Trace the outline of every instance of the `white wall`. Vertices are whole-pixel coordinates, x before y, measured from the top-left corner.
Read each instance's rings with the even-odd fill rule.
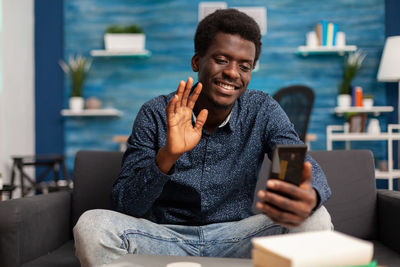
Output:
[[[2,7],[1,22],[2,28],[0,31],[0,67],[1,74],[0,95],[0,171],[3,175],[4,184],[10,181],[11,155],[33,155],[35,150],[34,91],[34,0],[0,0]]]

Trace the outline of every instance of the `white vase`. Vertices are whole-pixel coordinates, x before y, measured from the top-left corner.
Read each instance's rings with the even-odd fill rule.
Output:
[[[378,119],[373,118],[371,119],[370,120],[368,125],[367,132],[370,134],[379,134],[381,131],[380,125]]]
[[[70,97],[69,102],[69,107],[71,111],[76,111],[74,112],[82,111],[84,107],[84,101],[83,97]]]
[[[351,105],[351,95],[347,94],[341,94],[337,96],[337,105],[340,107],[350,107]]]

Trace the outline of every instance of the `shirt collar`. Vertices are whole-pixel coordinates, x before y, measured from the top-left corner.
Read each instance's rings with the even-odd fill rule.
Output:
[[[231,117],[232,113],[232,111],[231,111],[224,121],[218,126],[218,128],[222,128],[223,127],[227,124],[228,124],[229,121]],[[194,122],[196,122],[197,119],[193,111],[192,113],[192,117]]]

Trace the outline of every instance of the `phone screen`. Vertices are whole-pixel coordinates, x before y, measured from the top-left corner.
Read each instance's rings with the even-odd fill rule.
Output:
[[[269,178],[282,180],[296,185],[300,184],[304,163],[307,147],[306,145],[276,145],[273,154],[271,169]]]

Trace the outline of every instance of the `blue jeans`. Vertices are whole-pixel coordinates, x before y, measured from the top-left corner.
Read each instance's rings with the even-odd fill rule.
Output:
[[[218,223],[201,226],[160,225],[144,219],[140,219],[109,210],[91,210],[84,213],[79,219],[73,230],[75,241],[76,253],[82,266],[98,266],[102,264],[111,262],[119,257],[128,253],[135,254],[152,254],[186,256],[235,257],[250,258],[251,250],[251,238],[256,237],[303,231],[332,229],[330,217],[325,208],[321,207],[300,226],[290,230],[272,222],[268,217],[262,214],[252,216],[243,220],[234,222]]]

